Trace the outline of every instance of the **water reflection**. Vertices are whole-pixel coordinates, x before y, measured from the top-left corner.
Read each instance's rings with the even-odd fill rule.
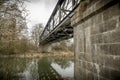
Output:
[[[38,80],[39,76],[38,69],[38,59],[33,59],[32,61],[28,63],[25,69],[22,73],[18,73],[18,76],[21,76],[22,79],[20,80]]]
[[[33,59],[27,58],[0,58],[0,79],[3,80],[73,80],[74,67],[74,63],[72,59],[70,58],[53,57],[48,57],[50,58],[44,58],[36,59],[38,58]]]
[[[72,80],[73,76],[74,68],[73,70],[74,66],[74,64],[70,61],[69,60],[69,65],[71,65],[65,68],[62,68],[59,64],[55,63],[52,63],[51,66],[64,78],[71,78]]]
[[[24,71],[24,70],[26,66],[26,64],[31,60],[25,59],[11,58],[0,58],[0,79],[3,80],[18,80],[19,78],[18,79],[17,73]]]

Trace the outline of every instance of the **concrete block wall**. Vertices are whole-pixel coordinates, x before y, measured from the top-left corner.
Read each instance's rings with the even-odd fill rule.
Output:
[[[75,59],[75,80],[120,80],[120,4],[119,0],[84,0],[76,10],[76,11],[75,15],[71,18],[71,24],[74,28],[74,41],[75,47],[74,45]]]

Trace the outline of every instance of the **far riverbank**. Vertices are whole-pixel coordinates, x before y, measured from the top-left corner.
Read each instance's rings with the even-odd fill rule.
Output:
[[[26,53],[22,54],[18,54],[6,55],[1,54],[0,57],[12,57],[25,58],[23,57],[28,58],[38,58],[45,57],[54,56],[52,57],[56,56],[67,57],[73,57],[74,55],[74,53],[70,51],[52,51],[54,52],[47,53],[33,52]]]

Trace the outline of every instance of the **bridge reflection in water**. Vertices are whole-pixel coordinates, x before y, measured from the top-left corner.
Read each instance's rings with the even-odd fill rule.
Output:
[[[73,80],[74,78],[73,74],[74,72],[74,64],[72,59],[68,58],[60,58],[51,57],[47,58],[34,59],[26,58],[0,58],[1,61],[0,66],[0,79],[3,80]]]

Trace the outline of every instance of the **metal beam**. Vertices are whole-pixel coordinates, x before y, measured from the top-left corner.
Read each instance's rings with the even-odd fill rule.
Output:
[[[55,36],[54,39],[56,36],[56,40],[55,40],[56,42],[57,38],[56,35],[57,37],[59,33],[59,31],[61,35],[63,32],[63,34],[67,33],[65,34],[70,34],[74,31],[71,29],[73,29],[70,24],[70,18],[74,13],[75,8],[78,6],[81,0],[58,0],[58,2],[53,11],[44,29],[41,35],[40,36],[40,43],[50,41],[52,37],[50,36]],[[66,37],[70,37],[67,35],[63,36]],[[62,38],[60,35],[58,36]],[[67,24],[67,28],[66,26]]]

